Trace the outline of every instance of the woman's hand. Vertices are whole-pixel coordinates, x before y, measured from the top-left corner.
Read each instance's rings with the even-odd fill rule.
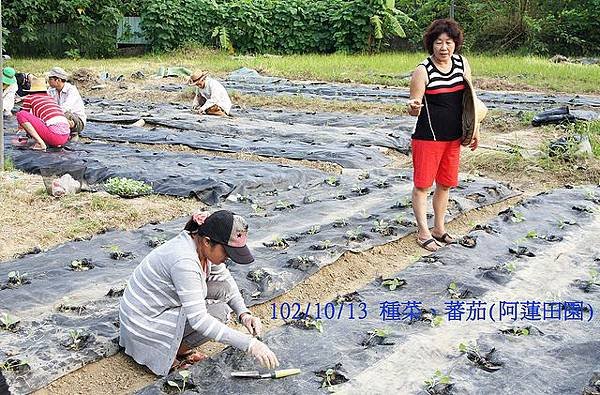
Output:
[[[420,113],[420,111],[423,106],[420,100],[418,99],[412,99],[407,102],[408,110],[408,111],[411,116],[418,116]]]
[[[478,129],[473,135],[470,143],[469,146],[471,149],[473,151],[478,148],[480,136],[479,131]]]
[[[261,336],[262,332],[262,327],[261,320],[257,317],[256,317],[251,314],[246,312],[241,315],[240,320],[241,322],[253,336]]]
[[[274,353],[262,342],[255,338],[253,338],[250,343],[248,351],[255,359],[255,360],[261,364],[261,366],[267,369],[274,369],[280,365]]]

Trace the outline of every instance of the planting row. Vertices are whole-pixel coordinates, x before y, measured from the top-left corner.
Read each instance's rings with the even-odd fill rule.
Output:
[[[150,250],[181,231],[186,218],[165,224],[148,225],[135,232],[108,232],[83,241],[71,242],[47,252],[34,253],[0,266],[0,280],[5,285],[0,292],[0,298],[6,302],[0,312],[6,320],[7,336],[0,336],[0,350],[10,350],[4,357],[25,360],[34,368],[26,373],[23,380],[12,380],[18,388],[27,391],[37,388],[84,364],[117,351],[114,342],[118,335],[117,309],[119,296],[128,277],[138,263]],[[231,265],[230,269],[248,305],[259,303],[280,295],[325,265],[333,263],[345,250],[361,251],[399,238],[415,231],[410,200],[411,182],[407,175],[380,170],[368,173],[361,172],[321,178],[304,187],[281,191],[264,189],[231,195],[222,206],[247,217],[251,230],[250,245],[257,259],[254,265]],[[450,210],[450,216],[504,199],[515,194],[502,185],[483,179],[462,180],[463,188],[456,191]],[[71,329],[84,336],[89,336],[85,350],[79,351],[63,347],[67,333]],[[42,337],[47,350],[43,355],[32,351],[35,333]],[[44,328],[43,334],[36,328]]]
[[[287,324],[266,334],[263,339],[277,355],[283,368],[299,368],[303,373],[285,379],[261,381],[231,378],[231,372],[256,369],[254,363],[246,354],[231,348],[190,368],[187,372],[174,373],[139,392],[144,395],[170,393],[176,389],[168,383],[185,384],[192,393],[242,393],[325,392],[337,385],[342,392],[351,394],[392,392],[442,394],[495,394],[500,387],[511,393],[595,393],[599,375],[597,361],[600,345],[597,335],[600,325],[593,309],[600,307],[600,259],[594,240],[600,228],[600,188],[559,189],[533,198],[502,213],[488,224],[475,226],[463,243],[448,247],[420,260],[395,276],[377,279],[367,287],[346,295],[340,295],[327,304],[295,307],[292,302],[273,305],[275,318],[285,320]]]

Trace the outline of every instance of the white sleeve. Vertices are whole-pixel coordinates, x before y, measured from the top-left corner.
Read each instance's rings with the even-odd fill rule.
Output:
[[[18,89],[18,88],[17,84],[12,84],[8,86],[8,87],[3,93],[3,111],[6,113],[10,114],[10,113],[14,107],[15,100],[15,96]]]

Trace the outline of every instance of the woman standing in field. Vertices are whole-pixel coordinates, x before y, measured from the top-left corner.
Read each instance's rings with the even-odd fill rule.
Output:
[[[445,244],[456,243],[455,238],[446,233],[444,219],[447,208],[450,188],[458,185],[458,173],[461,142],[463,134],[463,94],[467,84],[465,80],[471,78],[471,69],[466,58],[458,54],[463,43],[463,33],[459,25],[452,19],[442,19],[433,21],[424,35],[424,45],[430,56],[418,65],[412,76],[410,87],[410,97],[408,108],[410,115],[419,117],[412,137],[413,173],[414,188],[412,194],[412,204],[418,227],[417,243],[429,251],[435,251]],[[434,225],[430,232],[427,222],[427,197],[434,180],[436,185],[433,197]],[[476,128],[469,145],[472,150],[478,148],[479,132]]]

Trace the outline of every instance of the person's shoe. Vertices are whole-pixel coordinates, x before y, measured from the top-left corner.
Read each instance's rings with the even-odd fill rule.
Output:
[[[417,244],[421,247],[428,251],[433,252],[437,251],[438,249],[442,247],[434,238],[430,238],[426,240],[423,240],[417,237]]]
[[[456,244],[457,242],[457,240],[453,237],[448,234],[449,233],[445,233],[440,236],[436,236],[432,234],[432,237],[437,241],[446,244]]]

